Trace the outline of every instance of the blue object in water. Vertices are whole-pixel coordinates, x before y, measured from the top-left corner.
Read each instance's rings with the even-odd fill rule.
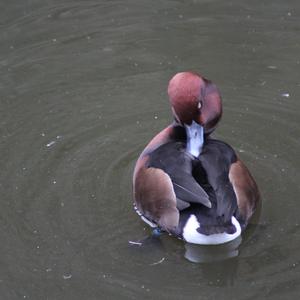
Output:
[[[153,229],[152,234],[153,236],[158,237],[162,234],[162,232],[160,228],[158,227],[157,227]]]

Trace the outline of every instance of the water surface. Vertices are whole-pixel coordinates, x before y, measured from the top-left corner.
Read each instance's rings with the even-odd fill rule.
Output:
[[[284,299],[296,299],[300,291],[299,251],[300,247],[299,202],[300,103],[299,98],[300,82],[299,1],[224,1],[218,0],[170,1],[136,1],[25,0],[21,1],[5,1],[0,6],[0,167],[0,205],[0,299]],[[164,235],[160,240],[148,240],[143,247],[130,245],[127,241],[136,241],[149,235],[150,231],[134,212],[132,206],[131,177],[135,161],[147,142],[172,120],[166,94],[167,83],[173,74],[183,70],[198,70],[217,84],[223,96],[224,116],[215,136],[233,145],[255,177],[261,190],[263,201],[260,219],[247,232],[233,257],[225,260],[217,254],[219,259],[193,262],[187,259],[187,253],[202,253],[200,247],[192,248],[179,241]]]

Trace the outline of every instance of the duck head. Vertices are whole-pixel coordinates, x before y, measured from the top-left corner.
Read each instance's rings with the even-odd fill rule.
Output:
[[[172,108],[173,114],[177,122],[183,125],[191,126],[194,122],[195,123],[203,127],[205,135],[209,135],[216,127],[222,115],[222,106],[221,97],[215,84],[196,73],[190,72],[182,72],[177,74],[169,81],[168,92],[169,98]]]

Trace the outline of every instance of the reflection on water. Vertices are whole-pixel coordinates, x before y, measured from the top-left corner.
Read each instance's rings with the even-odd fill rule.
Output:
[[[300,291],[299,266],[300,229],[299,222],[299,112],[299,71],[300,63],[299,24],[300,4],[297,0],[265,2],[240,0],[228,1],[215,0],[163,1],[154,4],[146,0],[112,1],[48,0],[6,1],[0,11],[0,125],[0,189],[1,193],[0,228],[0,299],[138,299],[150,297],[160,299],[297,299]],[[128,241],[134,241],[148,235],[148,231],[133,210],[131,188],[132,170],[138,155],[150,139],[170,122],[170,112],[166,94],[167,82],[175,72],[190,69],[200,71],[218,85],[223,96],[224,116],[215,136],[232,145],[249,167],[257,181],[264,200],[258,226],[246,232],[240,245],[220,252],[191,246],[168,236],[153,240],[143,247],[129,245]]]
[[[232,242],[217,246],[202,246],[186,243],[185,246],[186,251],[184,257],[190,261],[196,263],[204,263],[224,261],[225,260],[236,257],[238,256],[239,252],[238,248],[242,241],[242,239],[240,236]]]

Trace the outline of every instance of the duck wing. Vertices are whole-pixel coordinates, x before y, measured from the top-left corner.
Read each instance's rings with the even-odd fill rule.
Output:
[[[194,159],[193,157],[185,152],[185,144],[182,142],[170,142],[161,146],[149,154],[149,160],[148,167],[151,167],[161,169],[169,175],[173,184],[173,188],[177,199],[178,209],[182,210],[188,207],[192,203],[198,203],[210,208],[211,204],[208,194],[205,191],[195,179],[192,174],[192,163]]]
[[[237,199],[232,185],[229,179],[229,173],[230,167],[233,163],[237,161],[237,157],[233,149],[228,145],[224,142],[212,139],[207,139],[204,145],[203,150],[200,156],[199,155],[199,160],[206,173],[207,181],[214,191],[215,195],[216,207],[216,217],[224,223],[231,223],[231,218],[236,212],[238,208],[237,203]]]

